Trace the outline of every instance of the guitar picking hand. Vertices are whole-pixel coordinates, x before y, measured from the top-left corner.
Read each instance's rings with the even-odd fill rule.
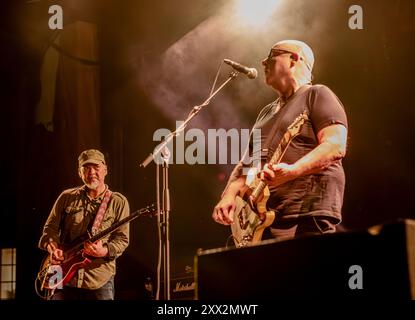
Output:
[[[224,225],[229,225],[233,223],[233,213],[235,209],[236,206],[235,201],[235,197],[228,196],[224,196],[220,201],[215,207],[212,216],[213,219],[217,222]]]
[[[94,243],[88,242],[87,241],[84,245],[84,252],[89,255],[95,257],[106,257],[108,254],[108,249],[107,245],[103,245],[102,241],[100,240]]]
[[[52,241],[52,242],[47,245],[47,251],[51,254],[50,261],[53,264],[59,264],[64,260],[63,251],[64,250],[59,249],[57,243],[56,243]]]
[[[283,163],[279,163],[271,166],[271,167],[267,164],[265,164],[262,171],[260,176],[262,180],[266,180],[269,185],[276,187],[296,178],[297,176],[294,166],[295,165]]]

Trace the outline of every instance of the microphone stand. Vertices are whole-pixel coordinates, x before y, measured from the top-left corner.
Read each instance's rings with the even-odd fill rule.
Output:
[[[170,252],[169,229],[170,201],[170,196],[168,184],[168,172],[170,157],[170,151],[167,146],[168,144],[174,137],[179,135],[185,129],[187,125],[203,108],[209,104],[211,100],[225,85],[236,77],[239,73],[236,71],[232,71],[229,75],[227,80],[215,91],[200,105],[194,106],[185,121],[173,132],[172,131],[139,166],[145,168],[153,159],[157,165],[156,168],[156,182],[157,208],[158,212],[157,216],[158,228],[158,232],[160,241],[159,246],[159,261],[157,269],[157,285],[156,300],[159,300],[160,282],[160,266],[163,265],[163,285],[164,300],[170,300]],[[162,162],[162,180],[163,200],[160,204],[160,199],[159,170],[160,162]],[[162,263],[160,263],[160,257],[162,257]]]
[[[168,179],[169,175],[168,174],[170,155],[170,150],[166,147],[161,151],[161,154],[163,159],[162,172],[163,172],[162,177],[162,195],[163,195],[161,211],[162,213],[160,226],[162,230],[163,258],[164,263],[163,274],[163,279],[165,279],[164,293],[163,296],[165,300],[170,300],[170,254],[169,225],[170,203],[170,196],[168,184],[169,184]]]

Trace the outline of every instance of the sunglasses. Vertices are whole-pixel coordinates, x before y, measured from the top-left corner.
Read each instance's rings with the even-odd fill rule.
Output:
[[[278,49],[271,49],[267,58],[267,63],[269,63],[273,57],[276,57],[283,54],[287,54],[287,53],[295,56],[301,60],[303,60],[303,58],[296,53],[284,50]]]

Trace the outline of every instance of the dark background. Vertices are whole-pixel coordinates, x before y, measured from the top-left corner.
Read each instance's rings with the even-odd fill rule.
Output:
[[[414,70],[415,3],[411,1],[334,1],[328,0],[306,1],[281,1],[276,11],[262,27],[256,28],[245,25],[236,15],[233,1],[184,0],[162,1],[40,1],[29,3],[16,1],[3,3],[0,36],[2,135],[2,196],[0,247],[17,247],[17,298],[34,298],[33,280],[42,256],[37,244],[44,223],[55,199],[62,190],[77,184],[76,161],[80,146],[61,152],[70,142],[34,121],[41,88],[39,76],[45,47],[52,31],[47,28],[49,4],[61,4],[64,12],[65,27],[77,20],[87,21],[97,25],[99,51],[99,130],[96,145],[87,146],[102,149],[107,156],[110,172],[108,182],[113,190],[121,191],[129,200],[131,209],[135,210],[155,201],[155,167],[153,163],[144,169],[138,166],[156,146],[152,134],[159,128],[174,129],[177,120],[183,120],[192,107],[203,102],[209,93],[218,65],[222,59],[228,58],[262,70],[260,63],[274,42],[288,38],[306,41],[315,52],[314,82],[328,85],[339,97],[345,106],[349,121],[349,145],[344,164],[347,181],[342,224],[345,229],[361,229],[402,217],[415,218],[413,206],[414,148],[412,129],[415,112],[412,98]],[[210,216],[233,165],[179,164],[170,166],[171,210],[171,264],[173,276],[184,272],[186,266],[193,266],[193,257],[197,249],[224,247],[231,230],[214,223]],[[189,128],[213,129],[250,128],[260,107],[274,99],[273,91],[264,85],[262,71],[255,81],[241,75],[227,86],[190,124]],[[144,278],[155,277],[157,257],[157,227],[155,218],[141,218],[131,224],[131,240],[129,248],[119,260],[117,293],[120,298],[144,299]],[[351,30],[348,26],[348,9],[354,3],[363,7],[364,30]],[[225,66],[218,81],[225,81],[229,69]],[[70,120],[67,131],[76,126],[77,118]]]

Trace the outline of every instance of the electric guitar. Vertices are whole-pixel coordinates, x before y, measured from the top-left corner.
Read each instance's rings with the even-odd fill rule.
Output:
[[[236,207],[233,216],[234,222],[231,224],[232,236],[236,247],[243,247],[261,240],[264,229],[272,224],[275,218],[275,211],[268,210],[266,204],[269,198],[270,194],[267,181],[262,180],[257,176],[258,170],[255,168],[251,168],[244,186],[240,189],[236,199]],[[288,128],[281,140],[270,160],[269,165],[271,166],[280,162],[290,144],[296,136],[300,133],[301,129],[308,117],[308,113],[305,111],[298,116]]]
[[[64,260],[59,264],[51,264],[51,255],[47,255],[42,261],[40,270],[37,275],[35,282],[35,289],[37,294],[43,299],[49,299],[57,288],[61,288],[71,280],[76,273],[78,269],[83,268],[91,262],[93,258],[84,253],[84,244],[88,241],[93,243],[103,238],[125,224],[142,215],[146,215],[151,216],[156,210],[155,205],[153,204],[140,209],[132,213],[127,217],[115,223],[106,229],[93,236],[86,235],[76,239],[72,245],[66,250],[64,250]]]

